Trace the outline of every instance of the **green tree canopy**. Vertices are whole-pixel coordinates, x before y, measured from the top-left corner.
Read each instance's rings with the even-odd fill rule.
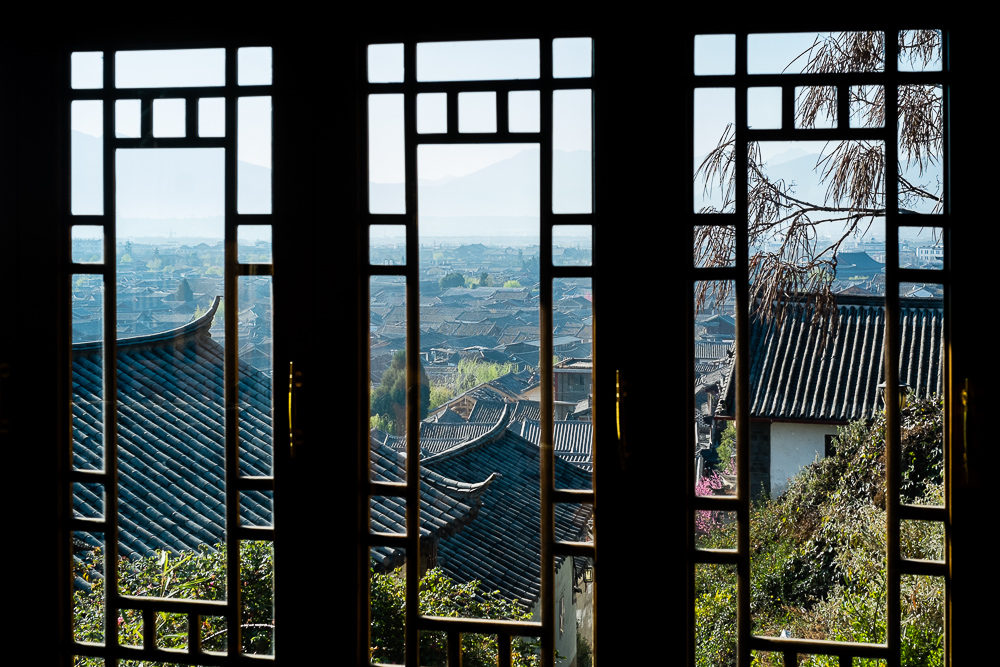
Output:
[[[406,391],[406,356],[404,351],[397,351],[393,355],[390,365],[383,374],[380,385],[371,392],[371,415],[381,415],[390,422],[395,422],[397,433],[394,435],[401,435],[405,425]],[[420,368],[420,419],[426,417],[430,402],[430,385],[428,377],[421,363]]]
[[[445,289],[453,287],[464,287],[466,283],[463,274],[457,272],[453,272],[444,276],[439,279],[439,289]]]
[[[175,300],[185,302],[194,300],[194,293],[186,278],[183,278],[180,283],[177,290],[174,295]]]
[[[510,363],[503,364],[472,359],[463,359],[459,362],[454,381],[456,393],[460,394],[478,385],[495,379],[514,371],[514,366]]]

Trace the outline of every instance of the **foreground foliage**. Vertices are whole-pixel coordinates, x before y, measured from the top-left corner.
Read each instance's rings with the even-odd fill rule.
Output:
[[[160,550],[150,558],[118,561],[119,587],[123,594],[178,599],[225,600],[227,587],[225,552],[221,544],[212,549],[204,545],[200,551],[175,554]],[[273,638],[273,550],[271,542],[242,542],[240,553],[240,581],[242,601],[241,641],[244,654],[271,654]],[[445,577],[439,569],[431,569],[420,582],[420,611],[427,615],[476,618],[527,620],[531,617],[517,602],[502,598],[497,592],[482,591],[478,580],[460,585]],[[403,663],[403,633],[405,614],[404,580],[401,571],[384,574],[373,572],[371,582],[371,641],[373,662]],[[97,549],[78,553],[73,576],[77,582],[73,608],[74,638],[86,642],[104,642],[104,554]],[[187,649],[187,616],[180,614],[156,613],[155,622],[157,647],[168,649]],[[497,643],[495,635],[463,635],[463,666],[477,667],[497,664]],[[229,638],[225,616],[204,616],[200,618],[202,645],[208,651],[226,651]],[[119,611],[117,629],[121,645],[144,646],[142,616],[136,609]],[[421,663],[430,667],[446,664],[447,644],[443,633],[423,633],[421,637]],[[513,640],[514,666],[531,667],[537,664],[538,641]],[[101,659],[80,657],[75,664],[81,667],[101,667]],[[147,667],[147,662],[121,661],[122,667]]]
[[[437,567],[426,572],[420,583],[419,602],[421,614],[437,616],[513,620],[530,620],[531,613],[524,611],[517,602],[501,597],[497,591],[491,592],[482,590],[479,580],[461,584],[448,579]],[[371,620],[370,641],[372,661],[402,664],[404,660],[405,578],[401,568],[393,572],[384,574],[373,571],[371,577]],[[462,663],[464,667],[485,667],[498,665],[497,636],[462,634]],[[444,633],[423,632],[420,637],[420,664],[431,667],[447,665],[447,642]],[[514,639],[512,643],[514,667],[531,667],[538,664],[538,642]]]
[[[125,595],[183,599],[225,600],[227,587],[225,547],[218,545],[213,549],[203,545],[200,551],[175,554],[159,550],[155,556],[133,560],[122,558],[118,565],[119,589]],[[272,542],[246,541],[240,544],[240,582],[243,604],[241,627],[243,653],[268,654],[272,652],[273,628],[273,557]],[[96,549],[77,556],[74,575],[83,583],[74,592],[74,636],[79,641],[104,642],[104,553]],[[188,634],[187,615],[160,612],[155,615],[156,646],[168,649],[186,649]],[[222,616],[202,616],[201,621],[202,646],[206,650],[225,652],[229,638],[226,618]],[[118,619],[119,642],[124,645],[144,646],[141,612],[121,609]],[[101,660],[80,658],[76,664],[90,666],[104,665]],[[130,667],[147,664],[132,661],[121,661],[122,667]]]
[[[855,422],[843,428],[835,441],[836,454],[811,464],[790,482],[789,489],[777,499],[754,507],[751,517],[751,609],[754,634],[777,637],[785,629],[795,638],[882,643],[886,638],[885,421],[881,415],[870,424]],[[943,504],[943,429],[941,403],[917,400],[902,412],[901,491],[903,503]],[[696,571],[697,665],[735,665],[736,575],[733,565],[700,565]],[[902,665],[926,667],[943,664],[944,583],[942,578],[906,576],[901,579]],[[943,525],[930,522],[906,521],[901,523],[902,555],[911,559],[943,559]],[[717,524],[698,540],[704,548],[732,548],[736,543],[736,524]],[[799,664],[837,665],[835,657],[814,655]],[[755,656],[755,665],[782,665],[779,655]]]

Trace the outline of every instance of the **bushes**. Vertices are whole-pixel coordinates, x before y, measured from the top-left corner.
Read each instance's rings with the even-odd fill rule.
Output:
[[[226,600],[227,579],[224,548],[218,544],[214,550],[204,545],[199,551],[174,554],[159,550],[154,557],[119,561],[119,586],[123,594],[184,599]],[[271,654],[273,636],[273,551],[271,542],[244,541],[240,553],[240,575],[242,602],[242,648],[244,653]],[[438,568],[427,571],[420,584],[420,611],[428,615],[499,619],[530,620],[530,616],[516,601],[504,599],[496,592],[482,591],[478,580],[460,585],[445,577]],[[373,662],[403,662],[404,582],[400,571],[385,574],[371,573],[371,644]],[[81,582],[74,594],[74,637],[80,641],[104,642],[104,553],[95,549],[77,559],[74,574]],[[182,649],[187,646],[187,615],[158,613],[155,619],[157,642],[159,648]],[[463,635],[463,664],[473,667],[497,664],[497,637],[486,635]],[[201,616],[202,646],[207,650],[226,651],[228,638],[225,616]],[[122,610],[117,624],[121,644],[143,646],[142,619],[137,610]],[[421,633],[421,665],[446,665],[446,645],[443,633]],[[515,667],[531,667],[537,663],[537,642],[515,639],[513,643]],[[75,663],[81,667],[99,667],[101,659],[80,657]],[[123,667],[146,665],[125,661]]]
[[[227,583],[224,548],[220,544],[213,549],[203,545],[199,551],[178,554],[158,550],[155,556],[136,560],[120,559],[118,568],[119,588],[122,594],[183,599],[225,600]],[[271,542],[243,541],[240,550],[240,579],[243,599],[242,626],[242,648],[245,653],[270,654],[272,649],[273,625],[273,552]],[[104,555],[98,548],[76,559],[74,575],[86,584],[74,591],[73,621],[75,638],[83,641],[104,642]],[[156,617],[157,646],[163,648],[185,648],[187,644],[187,615],[159,612]],[[225,616],[203,616],[201,620],[202,646],[207,650],[226,651],[228,635]],[[141,614],[136,610],[122,610],[118,620],[119,642],[142,647],[143,641]],[[76,664],[89,666],[104,664],[97,659],[82,658]]]
[[[775,637],[785,628],[796,638],[883,642],[886,635],[885,491],[884,418],[881,414],[870,423],[856,422],[842,428],[835,442],[837,454],[809,465],[791,481],[788,489],[779,499],[764,501],[753,508],[751,516],[751,606],[753,633]],[[901,414],[901,494],[903,502],[938,504],[943,503],[943,425],[940,401],[916,400]],[[736,600],[735,573],[720,566],[699,566],[696,576],[697,649],[699,665],[733,665]],[[911,576],[901,579],[902,665],[941,665],[943,658],[943,579]],[[903,556],[920,559],[943,559],[943,526],[936,522],[905,521],[900,526]],[[699,547],[735,547],[734,525],[714,528],[699,540]],[[837,665],[835,657],[814,655],[804,664]],[[755,665],[779,665],[780,655],[755,656]]]
[[[427,571],[420,583],[419,601],[421,613],[435,616],[524,620],[530,619],[530,613],[524,611],[516,601],[504,599],[496,592],[482,591],[478,580],[460,584],[452,581],[436,568]],[[372,662],[402,663],[404,659],[405,580],[401,569],[388,573],[371,572],[371,620],[370,641]],[[462,634],[462,664],[471,667],[485,667],[497,664],[497,636]],[[420,636],[420,664],[430,667],[447,665],[447,645],[444,633],[423,632]],[[512,643],[514,667],[531,667],[537,664],[537,642],[514,639]]]

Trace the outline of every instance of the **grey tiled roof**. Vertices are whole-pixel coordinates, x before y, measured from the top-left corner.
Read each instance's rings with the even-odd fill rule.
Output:
[[[593,423],[588,421],[570,420],[568,421],[554,421],[553,426],[553,446],[556,455],[588,472],[592,470]],[[540,441],[541,431],[540,422],[535,420],[525,420],[521,425],[519,435],[537,446]]]
[[[479,515],[467,528],[438,544],[438,564],[450,578],[458,581],[481,580],[486,590],[499,590],[504,597],[518,600],[529,611],[540,596],[540,531],[539,448],[505,427],[493,433],[423,460],[423,469],[436,472],[448,478],[469,482],[479,481],[494,473],[498,474],[483,496]],[[583,541],[591,511],[586,504],[557,504],[555,508],[555,535],[557,540]],[[590,475],[556,456],[554,473],[556,488],[590,489]],[[557,558],[557,569],[563,559]]]
[[[223,542],[227,519],[224,506],[224,454],[223,349],[207,333],[217,306],[196,321],[168,332],[118,341],[117,375],[118,387],[119,550],[122,556],[150,555],[154,549],[182,550]],[[73,462],[77,469],[94,470],[103,468],[103,396],[100,342],[75,344],[72,348],[73,372]],[[241,363],[239,373],[240,472],[246,476],[271,475],[271,390],[269,380],[253,367]],[[241,493],[241,523],[262,527],[271,523],[271,498],[263,492]],[[102,516],[103,504],[93,487],[75,483],[73,497],[75,514],[85,517]],[[92,536],[81,532],[76,537],[99,547]]]
[[[514,410],[511,417],[511,421],[522,421],[530,419],[536,420],[540,420],[540,401],[521,400],[516,402]]]
[[[483,494],[495,479],[495,475],[487,475],[481,480],[469,483],[447,478],[432,470],[422,469],[420,487],[420,533],[423,540],[442,539],[453,535],[474,519],[480,510]],[[394,534],[405,534],[405,500],[400,497],[372,496],[371,501],[371,531]],[[371,440],[371,461],[372,481],[400,483],[405,482],[406,454]],[[372,549],[372,558],[379,569],[386,570],[401,566],[405,561],[404,550],[381,546]]]
[[[801,303],[791,305],[782,325],[767,325],[757,317],[752,317],[750,337],[751,414],[756,417],[837,422],[868,418],[881,408],[877,388],[884,380],[883,337],[885,326],[885,311],[882,298],[838,297],[839,328],[823,342],[818,327],[811,324],[811,309]],[[900,381],[910,386],[910,391],[921,397],[941,393],[943,366],[943,309],[941,300],[906,299],[900,302]],[[731,414],[734,404],[734,384],[731,371],[725,394],[726,411]]]
[[[456,422],[440,422],[425,420],[420,422],[420,447],[422,456],[436,454],[483,435],[496,428],[499,420],[505,417],[506,413],[501,409],[493,420],[488,422],[467,422],[463,420]],[[407,441],[406,436],[378,435],[378,440],[393,450],[405,451]]]
[[[472,411],[469,416],[469,421],[496,423],[505,412],[510,405],[502,400],[487,400],[479,399],[476,403]]]

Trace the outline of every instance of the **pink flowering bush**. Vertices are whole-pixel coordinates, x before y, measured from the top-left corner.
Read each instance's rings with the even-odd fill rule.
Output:
[[[716,495],[725,485],[723,475],[716,471],[709,473],[703,474],[696,484],[695,490],[696,496],[707,496]],[[700,510],[695,512],[695,524],[696,534],[700,536],[708,535],[713,529],[723,523],[721,519],[722,511],[708,511]],[[724,472],[727,476],[735,473],[734,461],[730,460]]]

